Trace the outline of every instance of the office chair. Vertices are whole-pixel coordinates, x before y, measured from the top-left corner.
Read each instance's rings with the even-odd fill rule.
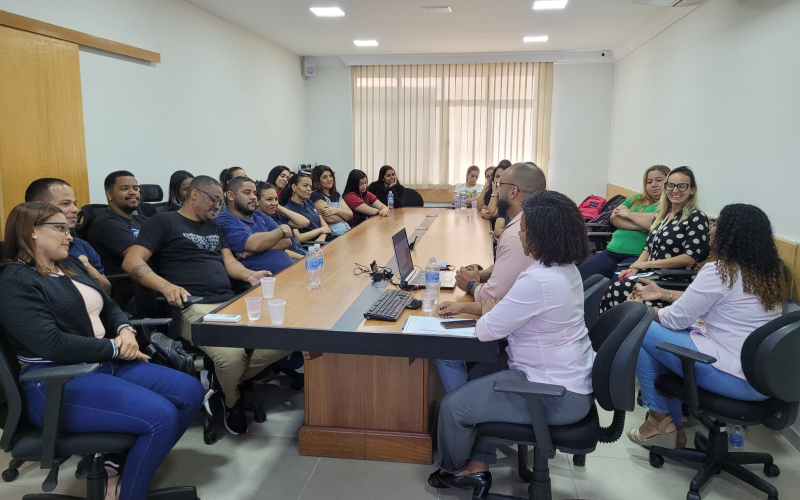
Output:
[[[776,430],[792,425],[797,417],[800,395],[800,373],[796,368],[797,354],[800,350],[800,310],[778,318],[762,326],[749,335],[742,348],[741,361],[746,380],[759,392],[769,397],[763,401],[743,401],[725,397],[698,387],[695,376],[695,363],[711,364],[718,361],[713,357],[667,343],[655,346],[680,358],[684,378],[674,374],[659,376],[655,382],[655,387],[663,396],[687,403],[689,413],[709,430],[708,437],[698,432],[694,439],[695,448],[677,449],[671,450],[658,447],[651,447],[649,458],[651,466],[659,469],[664,463],[664,457],[703,464],[691,481],[686,500],[701,500],[699,490],[716,474],[727,472],[768,495],[768,500],[778,500],[778,492],[775,487],[743,466],[747,464],[764,464],[763,472],[768,478],[780,475],[780,470],[769,453],[728,452],[728,436],[726,424],[737,424],[747,426],[762,424]]]
[[[583,282],[584,292],[584,316],[587,329],[591,330],[599,315],[600,303],[604,294],[610,283],[610,279],[604,277],[599,275],[592,275]]]
[[[595,450],[598,442],[609,443],[618,440],[623,431],[626,411],[633,411],[635,400],[634,388],[637,358],[643,338],[652,320],[652,314],[647,306],[632,301],[617,306],[600,316],[588,334],[597,354],[592,371],[592,381],[595,400],[603,409],[614,412],[613,420],[609,427],[601,428],[595,403],[584,419],[576,423],[562,426],[547,426],[542,398],[563,396],[567,390],[561,386],[524,381],[496,381],[494,391],[517,394],[525,399],[531,416],[532,425],[493,422],[476,425],[479,440],[501,445],[534,446],[534,461],[532,470],[527,469],[527,454],[518,454],[520,478],[530,483],[528,491],[530,500],[552,499],[548,460],[555,456],[556,450],[582,457]],[[523,500],[516,497],[493,494],[487,491],[473,491],[473,498],[492,500],[506,499]]]
[[[421,195],[415,190],[410,188],[406,188],[405,190],[403,202],[403,207],[424,207],[424,201]]]
[[[147,216],[150,217],[158,213],[165,212],[169,204],[167,201],[162,201],[163,197],[163,190],[159,185],[151,184],[141,184],[140,189],[142,213]]]
[[[104,500],[107,476],[104,463],[104,454],[126,452],[135,444],[137,436],[131,434],[109,433],[66,434],[58,431],[64,386],[72,379],[95,371],[100,364],[88,364],[57,366],[43,369],[19,376],[20,366],[7,340],[5,331],[0,329],[0,384],[6,393],[7,415],[0,441],[0,449],[11,453],[12,459],[8,468],[2,474],[3,481],[10,482],[18,477],[20,466],[27,461],[40,461],[42,469],[51,470],[42,485],[43,492],[51,492],[57,486],[59,467],[73,455],[91,455],[91,464],[87,471],[76,473],[77,478],[87,477],[87,500]],[[47,391],[43,429],[33,427],[25,417],[19,381],[32,380],[47,380]],[[148,496],[148,500],[197,500],[196,489],[190,486],[153,490]],[[78,497],[53,494],[29,494],[23,496],[23,500],[78,500]]]

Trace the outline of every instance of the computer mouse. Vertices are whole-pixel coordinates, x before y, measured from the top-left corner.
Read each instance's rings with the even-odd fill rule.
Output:
[[[410,309],[415,310],[420,308],[422,304],[421,300],[417,299],[411,299],[406,306],[406,308]]]

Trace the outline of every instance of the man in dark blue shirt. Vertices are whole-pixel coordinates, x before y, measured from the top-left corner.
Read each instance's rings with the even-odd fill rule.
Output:
[[[74,191],[66,181],[55,178],[43,178],[33,181],[26,190],[25,197],[25,202],[44,202],[55,206],[63,212],[67,219],[70,230],[74,230],[77,223],[79,211]],[[82,262],[92,276],[107,294],[111,294],[111,284],[104,275],[104,271],[99,254],[84,240],[73,236],[73,240],[70,245],[69,254]]]
[[[228,183],[225,198],[228,210],[218,213],[216,221],[222,229],[226,240],[231,250],[246,268],[253,269],[264,269],[276,274],[292,264],[292,258],[284,251],[292,246],[292,231],[288,225],[279,225],[270,217],[256,210],[258,203],[256,184],[248,177],[235,177]]]

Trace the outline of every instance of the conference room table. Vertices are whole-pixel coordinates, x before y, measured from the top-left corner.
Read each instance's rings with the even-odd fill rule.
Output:
[[[410,242],[415,242],[412,257],[415,265],[424,268],[430,256],[458,267],[472,263],[490,265],[492,261],[492,241],[487,222],[476,213],[468,216],[466,211],[423,207],[395,209],[389,217],[373,217],[324,246],[324,284],[318,289],[307,289],[305,265],[302,260],[277,275],[274,298],[286,300],[284,324],[277,326],[271,324],[267,300],[263,300],[260,320],[248,320],[244,298],[262,295],[258,285],[219,307],[217,313],[242,315],[239,323],[214,323],[199,321],[192,325],[192,339],[196,345],[304,351],[305,361],[305,419],[299,434],[299,454],[304,455],[419,463],[431,463],[433,455],[432,435],[436,426],[435,371],[432,359],[455,359],[491,362],[497,359],[497,342],[481,342],[474,336],[403,334],[403,325],[410,316],[436,316],[435,312],[405,309],[396,322],[367,320],[362,316],[383,290],[398,288],[384,281],[375,284],[369,274],[357,274],[356,263],[369,267],[371,262],[397,270],[391,236],[405,227]],[[472,301],[472,297],[457,289],[440,291],[439,301]]]

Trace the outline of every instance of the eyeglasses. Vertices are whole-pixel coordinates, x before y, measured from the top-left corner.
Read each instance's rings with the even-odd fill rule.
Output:
[[[499,181],[497,183],[498,188],[503,185],[510,185],[516,187],[519,189],[517,185],[512,183],[507,183]]]
[[[688,189],[690,185],[686,183],[682,183],[676,184],[667,182],[664,186],[667,191],[671,191],[676,188],[677,188],[679,192],[684,192]]]
[[[38,222],[33,225],[36,226],[45,226],[43,225],[51,226],[58,231],[62,233],[67,236],[70,236],[70,229],[68,224],[56,222]]]
[[[212,195],[207,192],[203,190],[198,189],[198,191],[204,194],[210,198],[216,207],[221,207],[222,205],[222,199],[223,198]]]

